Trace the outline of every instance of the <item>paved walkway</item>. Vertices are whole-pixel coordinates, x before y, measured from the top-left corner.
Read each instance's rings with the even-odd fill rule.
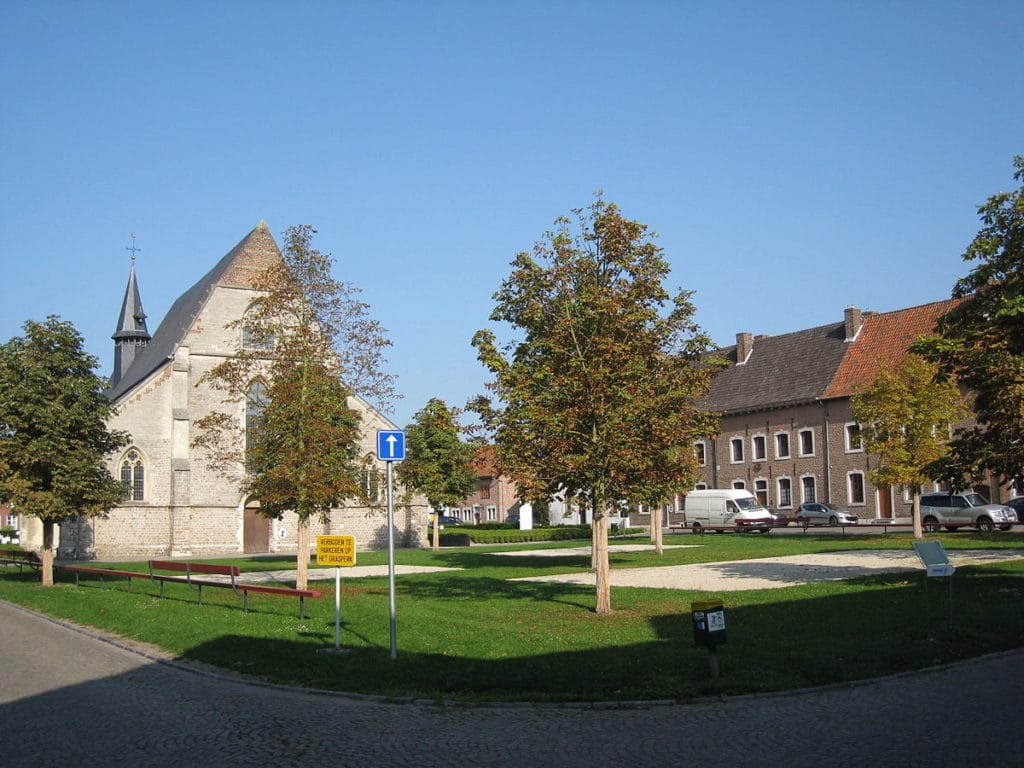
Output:
[[[612,586],[649,587],[721,592],[785,587],[808,583],[839,580],[885,573],[923,571],[921,562],[912,550],[851,550],[846,551],[722,562],[643,568],[617,568],[610,571]],[[956,566],[1024,559],[1024,550],[953,550],[948,552],[951,562]],[[518,579],[524,581],[536,581],[578,584],[593,584],[594,576],[590,573],[573,573]]]
[[[852,685],[774,695],[700,701],[686,705],[441,707],[429,703],[403,704],[255,684],[164,659],[0,602],[0,722],[4,727],[3,766],[12,768],[91,767],[273,766],[279,768],[319,766],[545,768],[637,768],[778,766],[782,768],[909,768],[913,766],[1001,768],[1020,765],[1020,734],[1015,722],[1024,694],[1024,649],[939,669]]]

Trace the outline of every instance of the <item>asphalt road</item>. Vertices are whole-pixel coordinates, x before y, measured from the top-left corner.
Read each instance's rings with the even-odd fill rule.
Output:
[[[398,703],[255,684],[169,661],[0,602],[0,728],[3,734],[0,763],[5,768],[68,766],[75,768],[134,766],[358,766],[427,768],[457,766],[655,767],[770,766],[803,767],[1020,766],[1021,740],[1016,724],[1024,693],[1024,649],[935,670],[848,686],[675,705],[446,707],[427,703]]]

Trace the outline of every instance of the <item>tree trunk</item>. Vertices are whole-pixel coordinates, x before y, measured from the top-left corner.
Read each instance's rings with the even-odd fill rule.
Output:
[[[912,492],[912,517],[914,537],[917,539],[923,539],[923,530],[920,507],[921,494],[919,487],[915,487]]]
[[[298,549],[297,556],[296,589],[308,589],[308,575],[310,555],[310,535],[309,518],[299,519],[297,526],[297,545]]]
[[[42,586],[53,586],[54,582],[53,575],[54,554],[53,547],[54,522],[51,520],[42,520],[43,532],[43,538],[41,556],[41,582]]]
[[[610,596],[610,571],[608,547],[608,518],[603,510],[599,511],[595,507],[593,527],[594,533],[593,545],[596,581],[596,597],[595,612],[599,614],[610,614],[612,610]]]
[[[651,525],[651,537],[655,547],[655,551],[657,555],[663,555],[663,537],[662,514],[662,509],[660,505],[653,505],[650,511]]]
[[[439,550],[439,534],[440,524],[439,522],[441,515],[440,511],[435,510],[432,529],[432,549],[435,551]]]

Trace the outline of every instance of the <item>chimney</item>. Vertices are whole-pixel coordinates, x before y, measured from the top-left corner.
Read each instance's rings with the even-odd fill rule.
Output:
[[[863,323],[862,312],[858,307],[848,306],[844,311],[845,333],[845,341],[850,342],[854,341],[860,330]]]
[[[751,333],[746,332],[736,333],[736,345],[737,365],[741,365],[745,363],[752,352],[754,339]]]

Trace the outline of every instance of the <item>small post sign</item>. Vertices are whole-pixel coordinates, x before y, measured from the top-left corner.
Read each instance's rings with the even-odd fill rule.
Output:
[[[356,553],[355,538],[351,536],[317,536],[316,543],[317,565],[352,566],[356,565]]]
[[[316,537],[316,553],[318,565],[336,565],[335,584],[335,646],[333,650],[337,653],[341,652],[340,641],[341,608],[340,604],[341,590],[341,566],[347,567],[356,565],[356,544],[354,536],[325,536]]]
[[[692,601],[691,606],[691,612],[695,647],[704,646],[708,648],[710,673],[713,680],[720,676],[717,655],[717,646],[721,645],[726,643],[726,627],[724,606],[721,600],[711,600],[709,601]]]

